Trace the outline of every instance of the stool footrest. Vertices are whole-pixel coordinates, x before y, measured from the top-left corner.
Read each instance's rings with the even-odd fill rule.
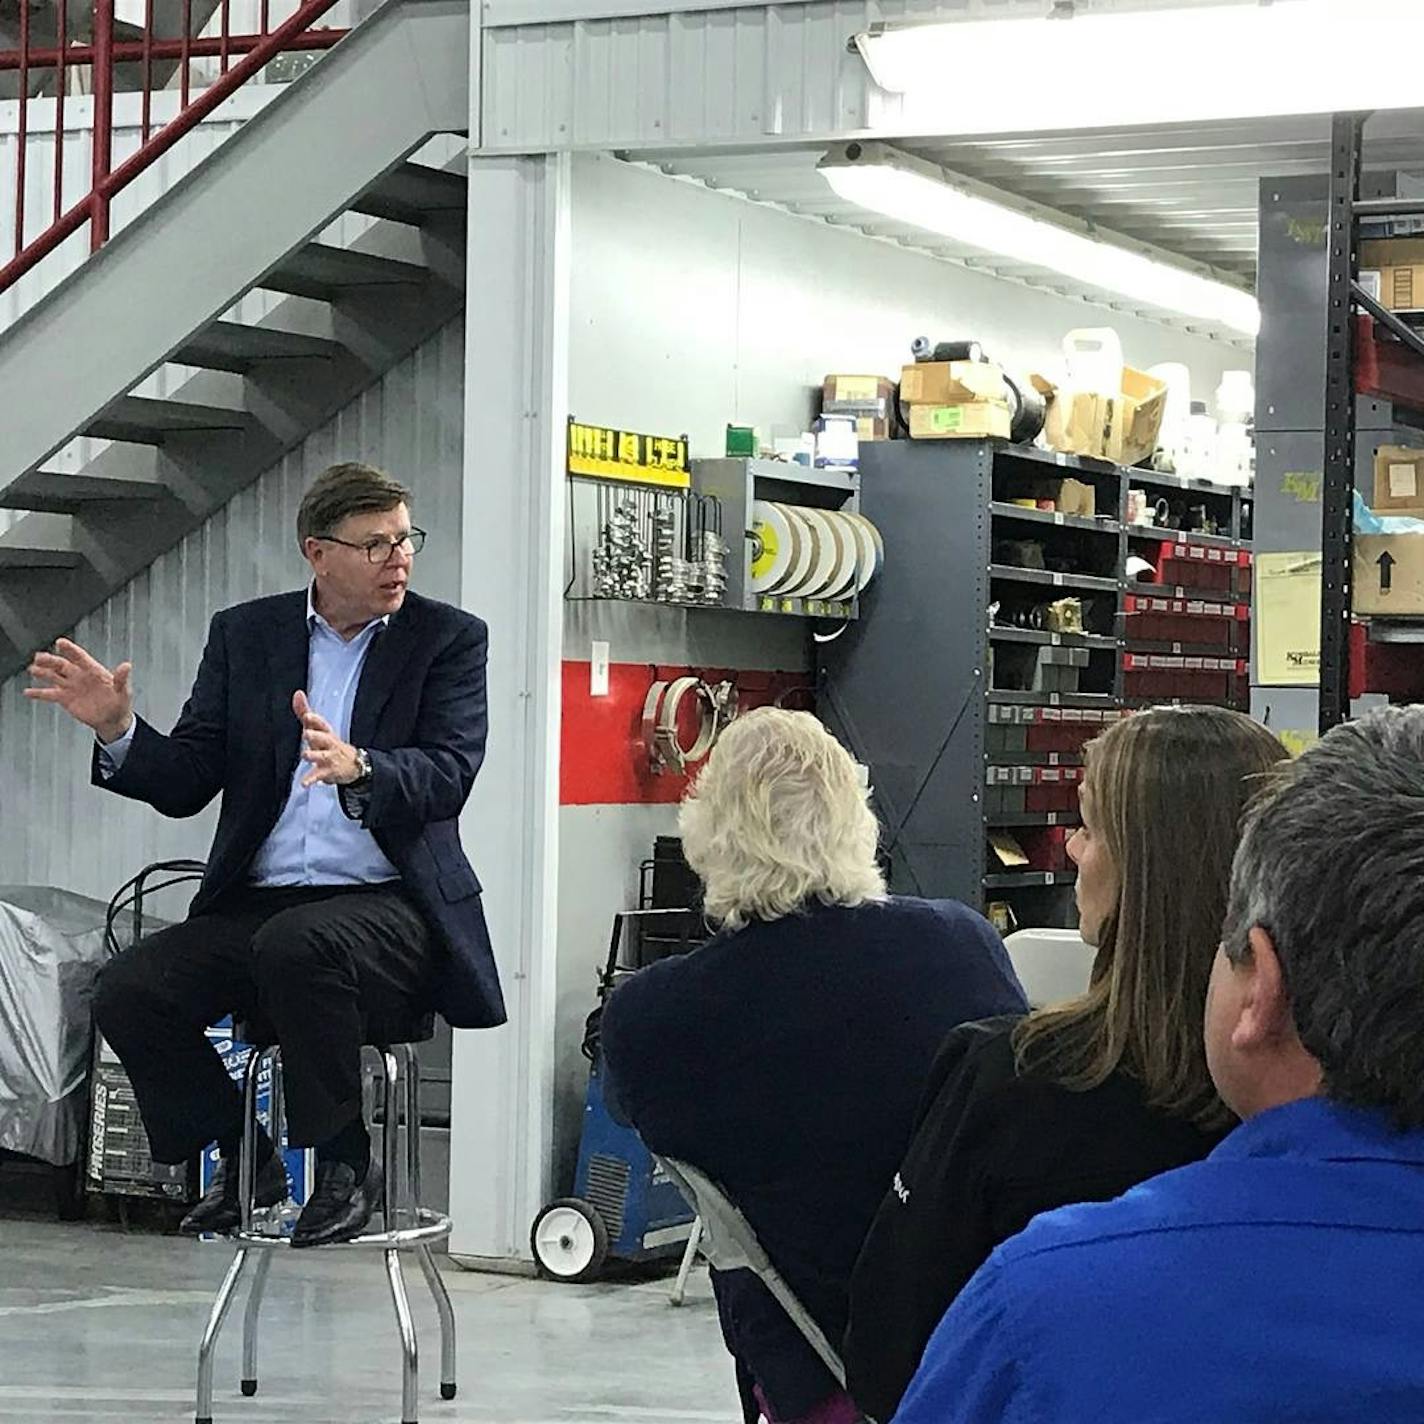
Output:
[[[349,1241],[319,1248],[325,1250],[361,1248],[376,1250],[413,1250],[447,1238],[453,1229],[450,1216],[425,1208],[419,1208],[417,1225],[398,1228],[394,1230],[365,1233]],[[290,1240],[287,1236],[255,1231],[234,1231],[228,1238],[241,1246],[272,1248],[290,1247]]]

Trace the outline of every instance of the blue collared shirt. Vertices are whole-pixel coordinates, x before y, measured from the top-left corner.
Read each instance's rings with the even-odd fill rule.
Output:
[[[343,812],[335,786],[317,783],[309,788],[300,786],[311,765],[300,758],[292,776],[288,797],[278,821],[254,858],[250,879],[259,886],[340,885],[384,882],[398,878],[399,873],[380,849],[371,833]],[[349,740],[351,718],[361,673],[372,644],[388,622],[388,617],[374,620],[348,641],[343,639],[315,609],[310,587],[307,602],[309,653],[307,695],[310,706],[329,723],[341,740]],[[121,765],[134,735],[132,726],[125,736],[101,749],[101,760],[114,769]]]
[[[1311,1098],[1265,1112],[1241,1125],[1205,1160],[1151,1180],[1109,1203],[1080,1205],[1044,1214],[997,1249],[956,1300],[933,1336],[893,1424],[1251,1424],[1295,1420],[1323,1424],[1419,1424],[1424,1408],[1424,1131],[1394,1132],[1382,1114]]]

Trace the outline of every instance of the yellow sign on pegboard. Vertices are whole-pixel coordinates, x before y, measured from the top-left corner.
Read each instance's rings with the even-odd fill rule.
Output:
[[[583,424],[570,419],[568,438],[568,473],[574,475],[686,489],[690,484],[690,465],[687,438],[651,435]]]

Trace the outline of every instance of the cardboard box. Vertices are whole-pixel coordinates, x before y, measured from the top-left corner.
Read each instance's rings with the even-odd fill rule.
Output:
[[[1007,406],[988,402],[972,402],[944,406],[914,405],[909,408],[911,438],[921,439],[1010,437],[1011,416]]]
[[[857,436],[860,441],[888,440],[892,437],[894,409],[894,382],[882,375],[830,374],[825,377],[822,388],[821,415],[849,417],[855,419]]]
[[[1360,267],[1378,273],[1378,300],[1388,310],[1424,310],[1424,239],[1405,237],[1364,241],[1360,245]]]
[[[1359,263],[1362,268],[1382,268],[1412,264],[1424,264],[1424,237],[1398,237],[1365,240],[1359,244]]]
[[[1380,301],[1383,306],[1392,311],[1412,311],[1424,308],[1424,264],[1416,264],[1408,266],[1382,269]]]
[[[1399,513],[1424,516],[1424,450],[1397,446],[1381,446],[1375,456],[1373,494],[1369,504],[1376,513]]]
[[[1360,244],[1360,283],[1385,308],[1394,312],[1408,312],[1424,308],[1424,238],[1378,238]],[[1371,273],[1369,282],[1364,281],[1365,272]]]
[[[1055,498],[1058,513],[1091,518],[1096,517],[1096,495],[1095,488],[1092,484],[1072,478],[1065,478],[1058,483],[1058,489]]]
[[[1124,366],[1118,392],[1060,391],[1044,377],[1035,375],[1032,383],[1048,401],[1045,436],[1050,447],[1063,452],[1109,460],[1120,465],[1133,465],[1151,455],[1156,447],[1167,396],[1167,383],[1136,369]]]
[[[1424,614],[1424,533],[1397,535],[1355,535],[1352,604],[1354,613],[1384,616],[1411,616]]]
[[[954,361],[906,365],[902,371],[900,392],[902,401],[908,405],[945,406],[970,403],[999,403],[1007,409],[1009,397],[1002,369],[996,365],[984,362]]]
[[[859,443],[889,440],[894,437],[890,420],[863,416],[856,418],[856,432]]]

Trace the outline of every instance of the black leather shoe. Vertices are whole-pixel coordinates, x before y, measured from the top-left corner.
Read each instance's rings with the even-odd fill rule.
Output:
[[[208,1233],[227,1234],[237,1228],[240,1222],[237,1161],[222,1158],[207,1192],[182,1220],[179,1229],[182,1234],[197,1235]],[[280,1155],[275,1153],[256,1172],[254,1187],[254,1206],[269,1207],[285,1202],[290,1192],[285,1166]]]
[[[364,1178],[358,1181],[354,1169],[346,1163],[335,1160],[317,1163],[315,1185],[312,1195],[302,1210],[291,1239],[291,1247],[300,1248],[334,1244],[349,1240],[361,1234],[382,1201],[383,1181],[381,1169],[372,1157]]]

